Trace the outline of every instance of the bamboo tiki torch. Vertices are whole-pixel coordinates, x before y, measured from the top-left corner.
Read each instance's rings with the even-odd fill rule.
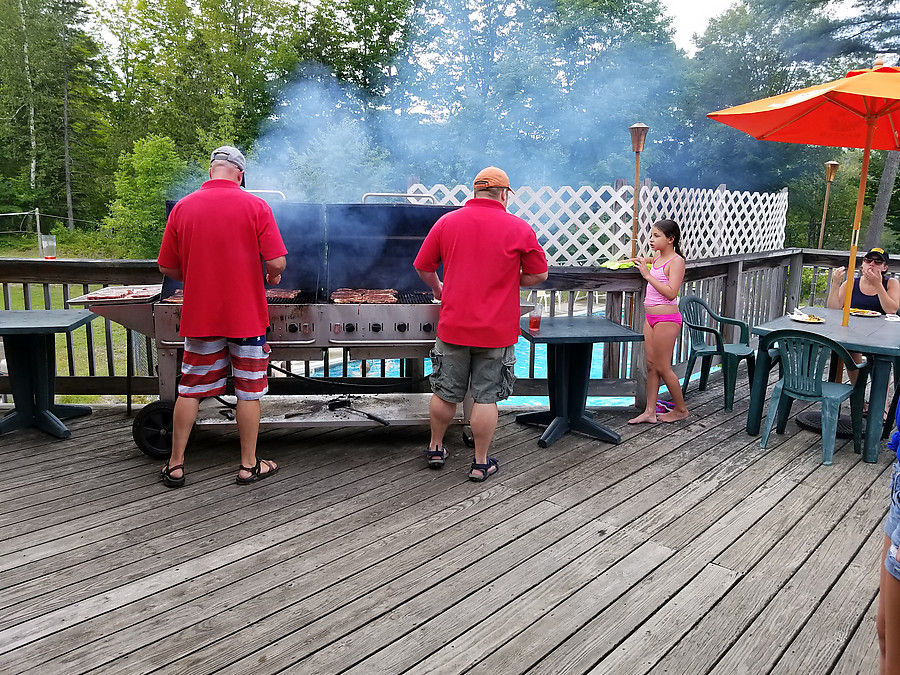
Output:
[[[637,123],[632,125],[629,129],[631,135],[633,151],[635,152],[635,172],[634,205],[632,231],[632,258],[637,257],[637,244],[639,216],[639,200],[640,186],[639,182],[640,168],[640,153],[643,151],[646,137],[649,130],[648,126],[642,123]]]
[[[831,187],[840,164],[836,161],[829,161],[825,163],[826,173],[826,188],[822,218],[818,242],[818,248],[822,250],[823,244],[825,227]]]

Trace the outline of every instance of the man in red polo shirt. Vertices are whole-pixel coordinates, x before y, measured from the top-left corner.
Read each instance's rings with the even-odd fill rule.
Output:
[[[430,406],[431,440],[424,454],[431,468],[441,468],[448,454],[442,439],[468,389],[475,400],[470,422],[475,444],[475,455],[469,474],[471,481],[484,481],[499,470],[499,461],[487,455],[498,420],[497,401],[509,398],[514,381],[515,345],[519,336],[520,288],[538,284],[548,277],[548,268],[545,254],[529,224],[506,211],[510,186],[506,173],[494,166],[480,171],[474,181],[474,197],[461,208],[442,217],[429,232],[414,262],[419,275],[430,287],[441,304],[435,347],[432,353],[433,372],[431,378],[433,393]],[[444,280],[438,278],[437,269],[443,262]]]
[[[159,271],[185,285],[180,327],[185,344],[179,392],[174,411],[172,455],[160,475],[169,488],[184,485],[184,453],[188,437],[197,417],[200,399],[224,394],[230,364],[237,401],[236,413],[241,446],[241,465],[235,482],[246,485],[274,474],[279,468],[275,462],[256,458],[261,397],[268,391],[266,373],[270,348],[264,337],[269,324],[263,275],[272,286],[280,283],[287,251],[267,202],[241,189],[245,167],[245,156],[234,147],[224,145],[212,152],[208,180],[198,190],[179,201],[169,215],[158,259]]]

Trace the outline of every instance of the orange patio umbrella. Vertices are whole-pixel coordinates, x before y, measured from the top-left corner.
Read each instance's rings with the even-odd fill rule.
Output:
[[[864,148],[864,153],[852,234],[847,288],[844,305],[843,326],[848,325],[851,295],[870,153],[871,149],[886,150],[900,150],[900,68],[885,67],[879,59],[873,68],[848,72],[845,78],[748,103],[708,114],[710,118],[747,133],[757,139],[822,146]]]

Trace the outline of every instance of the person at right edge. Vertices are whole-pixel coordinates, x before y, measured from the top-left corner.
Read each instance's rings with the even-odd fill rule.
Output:
[[[874,247],[864,256],[859,277],[852,279],[851,304],[851,312],[858,310],[883,314],[896,314],[900,305],[900,281],[887,276],[889,265],[889,254],[881,247]],[[843,309],[845,298],[847,268],[841,267],[834,270],[830,291],[826,300],[826,307],[834,309]],[[862,362],[862,353],[850,352],[857,364]],[[857,375],[856,370],[847,374],[851,382],[855,383]],[[886,422],[889,413],[885,410],[884,417]],[[869,411],[866,403],[865,414]]]
[[[515,346],[520,333],[520,287],[535,286],[548,278],[546,256],[532,228],[522,219],[507,212],[510,184],[506,173],[497,167],[487,167],[478,174],[473,182],[474,196],[463,207],[441,217],[429,232],[414,262],[418,274],[441,303],[435,346],[431,354],[432,362],[430,415],[431,439],[424,453],[430,467],[441,468],[449,454],[443,443],[445,433],[455,415],[457,406],[470,388],[474,402],[470,423],[475,445],[474,457],[468,476],[470,480],[480,482],[499,471],[499,462],[488,454],[498,421],[497,401],[509,398],[514,382]],[[442,262],[444,270],[443,282],[436,273]]]
[[[889,258],[888,252],[879,247],[874,247],[864,256],[860,276],[854,279],[851,294],[851,309],[876,311],[882,314],[896,314],[900,305],[900,281],[887,277]],[[841,267],[834,270],[831,288],[825,306],[834,309],[842,309],[844,305],[847,268]]]
[[[881,560],[879,600],[876,623],[880,649],[880,675],[900,675],[900,431],[895,429],[888,444],[889,450],[897,453],[897,458],[893,466],[890,489],[890,508],[884,529],[885,535]],[[900,407],[895,416],[895,422],[900,429]]]

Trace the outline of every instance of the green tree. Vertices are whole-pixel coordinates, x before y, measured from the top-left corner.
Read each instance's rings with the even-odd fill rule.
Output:
[[[324,65],[341,81],[354,84],[367,96],[379,97],[383,95],[392,82],[394,61],[399,51],[406,45],[409,38],[411,14],[416,3],[412,0],[334,0],[328,3],[298,4],[291,20],[294,27],[291,42],[295,51],[297,63]]]
[[[675,163],[688,167],[687,183],[710,187],[723,183],[740,185],[744,190],[773,191],[783,188],[814,165],[816,173],[832,152],[801,145],[759,141],[706,117],[709,112],[798,88],[819,80],[814,65],[791,61],[780,47],[780,41],[775,36],[803,17],[785,16],[775,22],[747,5],[738,4],[713,21],[697,43],[698,47],[680,104],[694,124],[690,143]]]
[[[760,10],[770,16],[778,16],[787,8],[804,13],[810,18],[791,33],[779,37],[783,49],[794,58],[828,59],[845,67],[833,74],[835,78],[843,76],[847,70],[873,66],[876,55],[896,53],[900,46],[900,4],[894,0],[856,0],[852,3],[824,0],[753,0]],[[875,205],[868,227],[865,246],[870,247],[884,238],[884,226],[900,235],[900,189],[896,184],[896,169],[900,158],[895,155],[886,163],[880,152],[873,152],[872,164],[880,167],[877,173],[870,172],[866,193],[867,206]]]
[[[356,120],[345,119],[328,124],[301,152],[292,152],[289,173],[298,192],[291,196],[304,201],[337,202],[355,202],[374,185],[382,185],[390,183],[390,166],[386,151],[375,143]],[[322,161],[322,157],[329,157],[327,162]]]
[[[498,5],[475,0],[461,4],[445,0],[430,0],[417,6],[413,19],[414,29],[385,103],[404,129],[391,134],[392,147],[401,148],[394,156],[408,158],[407,171],[431,182],[465,181],[486,162],[502,164],[515,172],[515,180],[530,184],[578,184],[611,181],[634,167],[626,128],[640,119],[656,125],[660,138],[669,136],[674,126],[668,106],[661,103],[666,93],[678,88],[680,56],[672,45],[668,22],[658,2],[604,2],[581,0],[509,0]],[[635,63],[667,63],[668,69],[641,68],[637,79]]]
[[[122,154],[115,177],[116,199],[111,203],[110,214],[104,221],[104,226],[113,232],[130,257],[141,258],[155,258],[158,253],[166,221],[165,210],[165,199],[177,196],[175,190],[186,176],[187,163],[179,157],[173,140],[165,136],[149,135],[134,143],[133,151]]]
[[[80,0],[0,0],[0,47],[6,56],[0,62],[0,176],[14,186],[17,204],[23,209],[39,207],[44,214],[66,218],[71,226],[75,220],[99,220],[105,208],[111,168],[107,151],[108,125],[108,68],[96,42],[86,31],[87,14]]]
[[[174,140],[182,158],[200,157],[225,139],[246,150],[252,146],[264,121],[280,116],[285,87],[306,64],[322,64],[341,80],[354,82],[375,97],[383,89],[394,54],[403,40],[406,15],[411,0],[380,0],[374,3],[357,0],[343,0],[331,3],[282,3],[275,0],[199,0],[195,3],[184,0],[107,0],[102,8],[103,24],[114,37],[113,61],[121,74],[116,89],[114,119],[120,131],[119,149],[127,149],[147,132],[167,135]]]
[[[830,159],[841,163],[831,188],[823,244],[824,249],[847,250],[850,245],[862,155],[861,151],[830,148]],[[817,247],[821,225],[826,186],[824,163],[794,179],[789,185],[790,207],[788,212],[787,239],[790,245]]]
[[[778,16],[786,12],[801,12],[809,18],[800,29],[782,37],[782,44],[791,55],[800,59],[814,58],[819,60],[848,55],[859,57],[900,51],[900,5],[894,0],[854,0],[849,3],[836,0],[753,0],[754,4],[770,16]]]

